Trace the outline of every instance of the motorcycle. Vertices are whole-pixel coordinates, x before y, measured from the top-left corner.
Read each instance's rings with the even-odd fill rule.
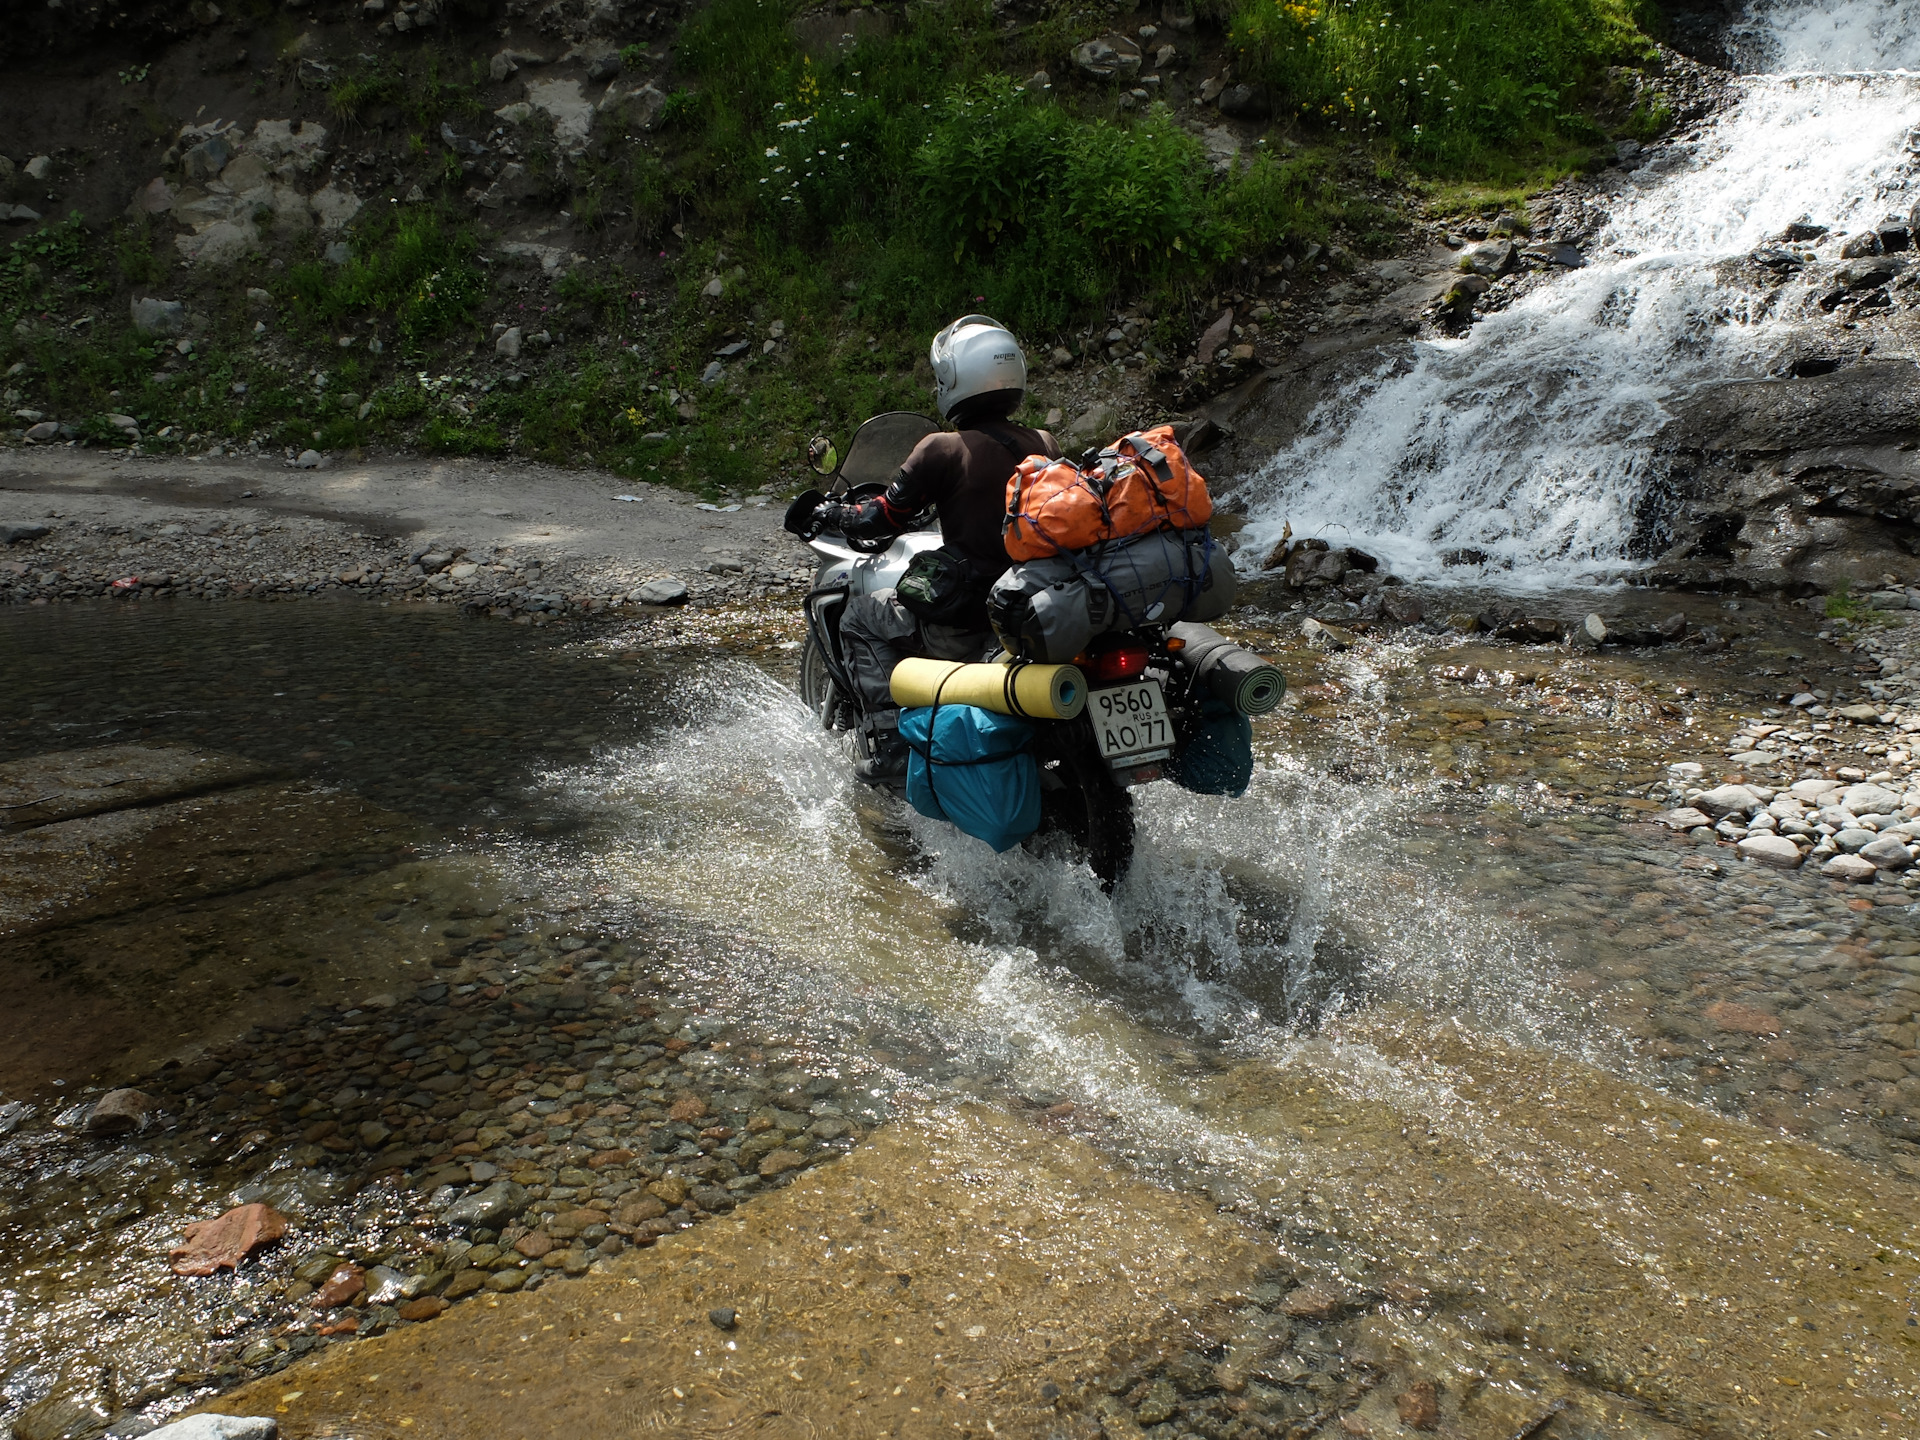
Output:
[[[1163,780],[1201,730],[1203,706],[1222,686],[1186,657],[1181,630],[1204,631],[1205,643],[1237,650],[1204,626],[1146,625],[1100,634],[1076,660],[1088,681],[1087,704],[1073,719],[1036,721],[1034,748],[1041,789],[1040,827],[1023,843],[1034,853],[1061,853],[1088,866],[1109,894],[1127,870],[1134,850],[1133,789]],[[841,647],[839,618],[850,597],[896,586],[915,555],[943,543],[931,508],[900,535],[862,541],[826,530],[806,542],[817,556],[817,574],[803,605],[807,632],[800,658],[800,696],[825,730],[843,734],[857,774],[872,767],[876,729],[869,723]],[[941,426],[924,415],[897,411],[865,421],[841,458],[824,437],[813,440],[808,457],[828,498],[855,504],[881,493],[916,444]],[[1272,703],[1276,705],[1285,681],[1272,673]],[[1000,653],[997,645],[974,659],[989,660]],[[872,781],[904,789],[904,780]]]

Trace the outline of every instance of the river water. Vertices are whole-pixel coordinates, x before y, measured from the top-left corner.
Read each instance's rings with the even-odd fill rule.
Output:
[[[444,975],[465,998],[642,985],[732,1057],[689,1079],[741,1120],[769,1093],[863,1127],[898,1111],[968,1100],[1048,1112],[1124,1166],[1242,1216],[1295,1273],[1362,1300],[1364,1313],[1303,1337],[1326,1352],[1262,1404],[1310,1420],[1356,1372],[1326,1356],[1382,1341],[1363,1300],[1405,1286],[1446,1300],[1394,1324],[1393,1352],[1425,1355],[1491,1426],[1570,1402],[1563,1434],[1700,1434],[1740,1417],[1758,1434],[1794,1434],[1788,1395],[1828,1422],[1844,1382],[1869,1435],[1917,1401],[1905,1323],[1914,1313],[1915,1053],[1920,937],[1897,885],[1867,900],[1825,881],[1713,860],[1632,814],[1665,798],[1671,759],[1714,759],[1737,702],[1662,704],[1702,688],[1698,659],[1574,659],[1405,644],[1322,658],[1276,632],[1249,632],[1283,659],[1301,699],[1259,725],[1255,788],[1241,801],[1142,791],[1138,860],[1112,898],[1081,867],[1016,851],[999,857],[849,783],[843,758],[792,697],[793,617],[768,613],[544,633],[347,602],[343,605],[79,607],[2,616],[8,654],[37,656],[3,731],[9,755],[128,740],[190,741],[374,799],[423,825],[416,857],[327,890],[376,937],[398,891],[421,937],[489,932],[495,944]],[[374,1084],[350,1050],[371,1021],[349,1005],[345,1018],[269,1018],[223,1058],[215,1083],[309,1085],[299,1114],[252,1101],[124,1147],[76,1135],[89,1087],[24,1096],[4,1115],[12,1273],[0,1280],[4,1391],[15,1408],[107,1372],[130,1425],[301,1354],[285,1346],[293,1270],[317,1245],[431,1273],[437,1212],[461,1188],[443,1150],[485,1120],[403,1121],[407,1096],[358,1109],[331,1088]],[[160,1257],[184,1220],[263,1196],[300,1219],[300,1245],[241,1281],[170,1279]],[[336,1114],[347,1129],[382,1116],[417,1148],[426,1194],[335,1167],[308,1125]],[[566,1145],[614,1145],[632,1121],[572,1122],[491,1156],[567,1195]],[[458,1011],[428,1008],[386,1027],[425,1067],[472,1029]],[[1783,1296],[1846,1333],[1825,1350],[1777,1323]],[[1627,797],[1625,813],[1553,798],[1574,781]],[[1748,1414],[1713,1388],[1765,1383],[1767,1409]],[[1813,648],[1784,612],[1769,643]],[[94,944],[147,944],[152,933],[95,932]],[[486,1043],[526,1045],[510,1024]]]
[[[1920,112],[1920,11],[1890,0],[1761,0],[1738,24],[1736,97],[1709,121],[1666,141],[1623,183],[1583,268],[1530,291],[1456,340],[1421,340],[1388,357],[1371,377],[1320,407],[1296,442],[1274,457],[1252,484],[1251,541],[1267,547],[1289,522],[1296,534],[1346,536],[1407,578],[1452,579],[1497,573],[1507,585],[1540,586],[1616,576],[1659,553],[1662,487],[1653,441],[1677,404],[1707,385],[1765,375],[1778,364],[1808,290],[1796,283],[1771,291],[1745,283],[1728,265],[1802,220],[1831,228],[1815,250],[1829,260],[1847,235],[1892,215],[1904,218],[1920,194],[1913,143]],[[1448,566],[1442,557],[1466,549],[1485,553],[1486,565]]]

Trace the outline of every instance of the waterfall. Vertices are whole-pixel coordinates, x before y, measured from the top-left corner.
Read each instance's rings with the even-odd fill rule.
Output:
[[[1558,276],[1477,322],[1463,338],[1424,340],[1397,349],[1369,376],[1315,410],[1298,438],[1250,479],[1249,548],[1256,554],[1279,539],[1283,527],[1368,549],[1404,578],[1472,580],[1496,576],[1509,585],[1542,587],[1618,576],[1645,560],[1647,543],[1635,544],[1660,478],[1651,443],[1677,403],[1707,384],[1762,375],[1787,338],[1807,288],[1795,278],[1774,295],[1721,273],[1722,264],[1776,238],[1787,224],[1803,219],[1832,227],[1819,252],[1831,261],[1844,235],[1906,211],[1920,195],[1920,7],[1906,0],[1761,0],[1743,15],[1730,38],[1744,68],[1734,96],[1712,121],[1660,147],[1652,163],[1632,172],[1583,268]]]

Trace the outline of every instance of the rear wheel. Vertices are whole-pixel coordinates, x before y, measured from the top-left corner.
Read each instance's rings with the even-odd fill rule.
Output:
[[[1134,834],[1131,793],[1114,779],[1112,771],[1095,753],[1091,733],[1080,722],[1045,726],[1038,752],[1042,784],[1042,820],[1035,837],[1044,844],[1047,836],[1058,835],[1093,871],[1109,894],[1129,867],[1133,852]]]

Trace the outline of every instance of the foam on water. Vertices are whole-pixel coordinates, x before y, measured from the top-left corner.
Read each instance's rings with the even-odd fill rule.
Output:
[[[1136,863],[1111,898],[1084,866],[1015,849],[1002,854],[852,783],[839,747],[788,694],[745,665],[721,664],[692,683],[707,721],[552,779],[581,801],[595,832],[585,850],[563,847],[571,880],[751,941],[685,982],[778,1029],[803,1029],[823,1046],[859,1041],[876,1017],[1028,1093],[1064,1095],[1124,1117],[1128,1135],[1147,1150],[1245,1175],[1272,1171],[1271,1147],[1248,1150],[1231,1117],[1200,1113],[1182,1071],[1184,1047],[1280,1059],[1306,1036],[1326,1055],[1329,1017],[1380,1003],[1620,1067],[1627,1048],[1584,1000],[1561,991],[1551,957],[1519,927],[1491,924],[1412,871],[1397,844],[1411,811],[1432,801],[1415,788],[1347,785],[1290,756],[1263,756],[1251,794],[1237,801],[1191,795],[1164,784],[1139,790]],[[1407,1083],[1356,1054],[1350,1062],[1360,1089]]]
[[[1252,550],[1272,545],[1289,522],[1295,533],[1343,538],[1379,554],[1396,572],[1411,578],[1473,580],[1500,571],[1508,582],[1543,587],[1616,575],[1657,554],[1663,543],[1661,471],[1651,443],[1680,401],[1711,384],[1765,373],[1805,295],[1797,281],[1772,297],[1720,275],[1716,262],[1743,255],[1801,218],[1831,225],[1835,237],[1905,210],[1920,196],[1909,142],[1920,122],[1920,22],[1912,5],[1849,0],[1839,4],[1780,3],[1748,13],[1742,51],[1773,71],[1742,78],[1739,99],[1693,137],[1666,145],[1655,162],[1637,171],[1583,269],[1559,278],[1478,322],[1463,340],[1418,342],[1391,356],[1366,380],[1318,409],[1300,436],[1253,480]]]

